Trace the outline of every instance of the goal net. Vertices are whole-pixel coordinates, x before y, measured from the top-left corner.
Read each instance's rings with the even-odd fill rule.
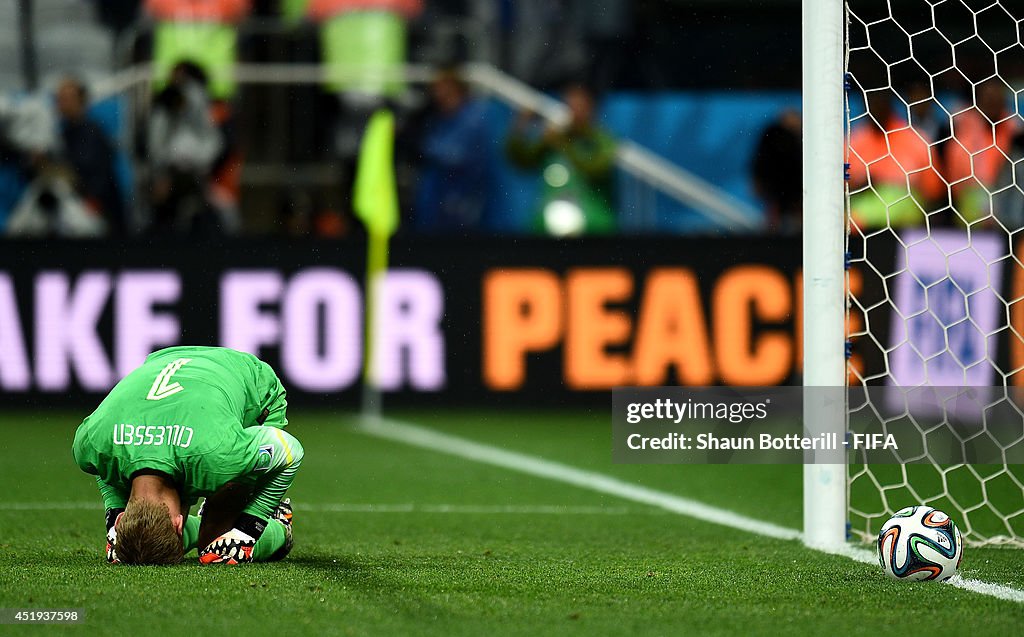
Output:
[[[992,449],[976,462],[950,462],[931,449],[907,452],[895,462],[850,464],[847,479],[850,531],[861,540],[874,539],[882,522],[896,510],[914,503],[942,508],[956,520],[969,544],[1024,544],[1024,467],[1006,454],[1024,439],[1024,120],[1024,4],[1016,0],[846,0],[847,169],[848,347],[849,416],[870,412],[887,425],[915,427],[924,441],[941,429],[953,440],[980,442]],[[936,388],[933,408],[886,404],[894,393],[906,395],[924,388]],[[952,421],[973,421],[976,426],[963,428]],[[953,418],[952,409],[969,411]]]

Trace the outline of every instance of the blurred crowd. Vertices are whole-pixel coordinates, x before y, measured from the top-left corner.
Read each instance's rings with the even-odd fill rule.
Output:
[[[359,232],[350,198],[365,124],[379,108],[393,111],[397,124],[396,166],[404,232],[423,234],[484,234],[507,229],[556,236],[614,233],[624,226],[616,168],[618,144],[596,117],[601,94],[613,88],[674,88],[672,78],[694,78],[671,67],[663,21],[683,19],[668,0],[36,0],[36,7],[50,6],[62,38],[70,43],[63,55],[59,38],[39,38],[66,72],[33,91],[0,90],[0,233],[11,236],[222,236],[242,233],[335,238]],[[867,90],[863,106],[854,105],[848,178],[853,222],[862,229],[919,225],[1000,224],[1011,230],[1024,226],[1024,206],[1015,172],[1024,142],[1010,87],[996,78],[940,97],[924,82]],[[759,200],[769,232],[797,233],[801,224],[801,118],[797,109],[785,109],[763,129],[749,166],[750,188]],[[557,124],[529,112],[513,113],[505,133],[497,132],[494,102],[479,98],[459,63],[486,54],[506,71],[562,100],[568,115]],[[130,112],[100,112],[89,89],[98,83],[74,63],[100,59],[86,22],[70,28],[60,22],[71,6],[85,12],[121,45],[105,76],[132,63],[151,63],[152,83],[131,97]],[[508,185],[494,173],[499,164],[533,180],[537,194],[526,221],[499,218],[510,211],[488,199]],[[235,69],[243,62],[277,65],[279,76],[295,64],[323,65],[325,76],[300,83],[282,76],[238,84]],[[426,83],[410,84],[400,71],[414,61],[440,70]],[[511,36],[494,45],[465,25],[489,24]],[[0,7],[0,22],[14,20],[11,8]],[[710,43],[692,44],[704,56]]]
[[[956,105],[946,106],[934,98],[928,84],[912,84],[897,92],[888,87],[867,91],[865,112],[858,120],[850,139],[851,218],[864,231],[885,227],[969,225],[975,227],[1000,227],[1012,232],[1024,227],[1024,197],[1017,186],[1020,159],[1024,154],[1024,130],[1011,102],[1013,93],[1003,79],[993,78],[975,85],[970,95],[961,96]]]
[[[853,94],[847,180],[850,194],[851,223],[863,233],[885,228],[970,226],[976,228],[1000,227],[1009,233],[1024,228],[1024,195],[1018,185],[1024,183],[1024,122],[1015,110],[1014,92],[1002,78],[991,78],[962,91],[935,96],[931,85],[913,82],[895,89],[886,85]],[[799,230],[801,215],[801,176],[790,167],[801,165],[801,125],[799,113],[787,109],[764,131],[751,167],[756,191],[764,203],[770,229],[784,233]]]
[[[124,234],[126,226],[125,203],[116,174],[116,155],[113,143],[99,125],[86,116],[88,93],[81,81],[66,77],[55,90],[54,109],[46,98],[13,99],[0,96],[0,168],[0,218],[6,234],[13,236],[63,236],[90,237]]]
[[[588,80],[594,68],[578,50],[567,47],[559,70],[543,58],[547,42],[528,42],[511,57],[513,65],[552,88],[562,85],[571,116],[557,126],[521,112],[504,140],[495,140],[486,102],[476,98],[457,64],[465,52],[411,31],[424,14],[459,15],[489,9],[533,34],[552,29],[571,14],[578,43],[587,41],[584,3],[438,2],[415,0],[119,0],[94,3],[95,15],[115,33],[128,34],[133,59],[152,63],[152,91],[146,102],[136,103],[126,131],[123,112],[115,125],[90,111],[89,80],[71,73],[35,92],[0,92],[0,229],[9,236],[231,235],[244,231],[336,237],[358,231],[351,212],[351,192],[362,132],[371,114],[382,107],[396,113],[399,140],[397,161],[406,232],[480,234],[503,225],[487,216],[495,153],[536,177],[542,193],[529,227],[539,233],[570,234],[612,232],[615,227],[613,192],[614,140],[595,123],[595,92]],[[261,110],[277,96],[265,87],[239,88],[234,71],[240,61],[239,24],[267,16],[295,30],[282,37],[250,42],[249,52],[257,61],[322,63],[328,71],[320,84],[281,88],[289,106],[287,132],[276,135],[270,130],[277,115]],[[418,37],[437,50],[430,61],[440,72],[421,90],[413,90],[399,72],[410,59],[409,43]],[[272,197],[261,197],[257,186],[243,203],[242,168],[247,154],[272,158],[268,180],[279,186]],[[612,17],[631,3],[605,0],[603,12]],[[252,223],[247,210],[262,207],[272,222]],[[314,164],[322,175],[279,174],[290,163],[294,173]],[[148,29],[133,33],[140,19]]]

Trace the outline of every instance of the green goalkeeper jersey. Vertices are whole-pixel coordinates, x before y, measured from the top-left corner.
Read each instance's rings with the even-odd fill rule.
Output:
[[[132,475],[143,470],[154,470],[169,475],[177,485],[187,506],[231,483],[251,488],[254,495],[244,511],[264,519],[270,518],[292,480],[304,453],[300,443],[282,429],[287,425],[285,391],[270,366],[251,355],[230,349],[192,346],[163,349],[148,356],[144,364],[121,380],[90,416],[78,427],[73,446],[75,460],[83,471],[95,475],[107,509],[124,508],[130,491]]]

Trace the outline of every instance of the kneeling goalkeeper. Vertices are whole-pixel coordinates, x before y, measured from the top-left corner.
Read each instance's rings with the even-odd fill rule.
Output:
[[[289,500],[283,499],[304,456],[301,444],[286,431],[286,392],[271,367],[254,356],[229,349],[206,347],[173,347],[150,354],[143,365],[122,379],[77,430],[73,446],[74,459],[84,472],[95,475],[106,509],[107,561],[134,564],[169,564],[179,562],[187,551],[197,547],[202,564],[281,560],[292,546],[292,513]],[[188,514],[201,496],[207,498],[197,516]]]

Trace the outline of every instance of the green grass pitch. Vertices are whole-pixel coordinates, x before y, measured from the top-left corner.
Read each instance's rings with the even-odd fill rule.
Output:
[[[74,466],[69,447],[81,414],[4,414],[0,423],[0,608],[85,608],[85,625],[32,628],[0,625],[0,634],[116,635],[145,630],[146,634],[321,635],[431,634],[436,635],[640,634],[903,635],[915,632],[1004,636],[1021,633],[1024,606],[938,584],[891,583],[873,566],[810,551],[794,541],[773,540],[706,523],[568,485],[366,435],[353,429],[351,416],[292,409],[290,430],[302,441],[307,455],[291,493],[295,506],[295,550],[285,563],[236,567],[200,567],[194,557],[175,567],[118,567],[103,562],[102,508],[92,480]],[[407,412],[392,416],[481,442],[593,470],[796,529],[801,521],[801,469],[797,466],[623,466],[611,464],[608,416],[603,412]],[[968,577],[1024,588],[1024,551],[967,548],[963,569]]]

